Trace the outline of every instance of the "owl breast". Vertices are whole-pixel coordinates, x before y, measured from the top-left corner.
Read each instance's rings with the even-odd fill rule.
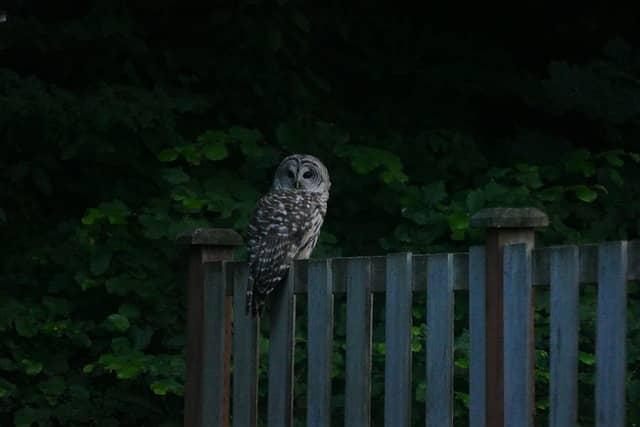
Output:
[[[286,274],[293,259],[308,259],[316,245],[326,211],[328,196],[323,194],[292,190],[273,190],[259,200],[256,212],[248,230],[248,249],[250,269],[250,274],[259,290],[269,293]]]
[[[248,229],[247,249],[249,257],[249,268],[250,284],[247,291],[247,311],[259,316],[265,299],[281,282],[287,275],[293,259],[308,259],[316,245],[327,207],[328,194],[290,189],[273,189],[259,200],[256,211]]]

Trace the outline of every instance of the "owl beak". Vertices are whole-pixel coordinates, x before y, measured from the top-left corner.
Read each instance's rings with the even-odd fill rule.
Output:
[[[300,181],[298,179],[295,184],[296,189],[300,189],[301,185]]]

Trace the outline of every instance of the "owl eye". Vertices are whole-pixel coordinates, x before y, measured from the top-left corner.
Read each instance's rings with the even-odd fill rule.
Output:
[[[294,179],[295,175],[294,177],[294,172],[292,170],[288,170],[287,175],[289,178]]]
[[[313,175],[314,174],[310,171],[306,171],[303,175],[303,178],[308,179],[312,177]]]

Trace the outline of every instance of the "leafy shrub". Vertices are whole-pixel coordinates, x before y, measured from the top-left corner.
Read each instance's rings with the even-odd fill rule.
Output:
[[[444,11],[440,20],[425,25],[421,17],[400,16],[396,7],[386,7],[383,20],[347,4],[344,10],[315,10],[312,5],[295,2],[240,2],[235,10],[207,3],[191,10],[170,2],[105,2],[96,0],[78,8],[21,2],[0,25],[0,139],[0,234],[0,425],[181,426],[184,371],[184,253],[172,240],[180,231],[199,226],[230,227],[243,232],[259,195],[267,190],[275,164],[288,152],[311,152],[326,161],[334,183],[326,223],[315,256],[364,255],[408,250],[418,252],[461,250],[482,240],[482,231],[469,229],[469,216],[485,206],[539,206],[551,216],[552,225],[537,236],[542,244],[636,238],[640,232],[640,179],[636,141],[638,125],[637,49],[619,36],[636,28],[603,20],[605,41],[592,36],[584,41],[591,49],[587,55],[557,42],[555,57],[521,48],[535,32],[522,21],[504,37],[502,26],[487,32],[485,22],[493,17],[476,18],[483,35],[472,41],[447,26],[459,20],[456,10]],[[591,425],[594,289],[586,287],[583,296],[580,397],[583,423]],[[640,423],[637,404],[640,382],[638,287],[630,287],[629,334],[628,421]],[[465,299],[456,306],[456,425],[465,425],[467,359]],[[423,409],[424,385],[421,364],[423,304],[415,305],[415,414]],[[546,307],[540,295],[537,390],[546,390]],[[382,397],[383,330],[375,330],[373,394],[377,403]],[[336,420],[340,419],[342,320],[336,323]],[[538,400],[539,416],[543,419],[549,402]],[[565,26],[582,28],[577,17]],[[389,15],[402,20],[388,26]]]

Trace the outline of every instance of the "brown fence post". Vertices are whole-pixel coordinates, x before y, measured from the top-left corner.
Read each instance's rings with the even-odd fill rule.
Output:
[[[205,335],[204,330],[204,263],[231,260],[233,256],[233,251],[235,247],[242,245],[242,239],[239,234],[230,229],[204,229],[200,228],[181,234],[177,239],[178,243],[190,246],[187,291],[187,344],[186,365],[187,369],[185,389],[184,422],[184,427],[200,427],[206,425],[210,425],[210,421],[202,419],[205,411],[203,399],[203,381],[204,377],[203,352]],[[229,407],[230,385],[229,381],[231,346],[231,322],[232,310],[231,297],[226,297],[224,306],[226,328],[225,333],[224,372],[226,373],[223,386],[223,404],[224,412],[221,417],[223,426],[229,426]]]
[[[504,371],[503,348],[503,263],[502,250],[505,245],[517,243],[526,243],[529,249],[533,249],[535,241],[535,228],[548,226],[549,222],[547,215],[536,208],[487,208],[476,213],[471,219],[471,226],[478,228],[486,228],[486,324],[486,427],[504,427]],[[532,298],[530,326],[532,330],[530,336],[534,340],[534,305],[535,298]],[[532,387],[535,383],[535,353],[531,357],[532,364],[530,373]],[[531,397],[535,400],[535,394],[532,390]],[[530,347],[535,352],[535,344]],[[530,407],[535,408],[534,401]]]

